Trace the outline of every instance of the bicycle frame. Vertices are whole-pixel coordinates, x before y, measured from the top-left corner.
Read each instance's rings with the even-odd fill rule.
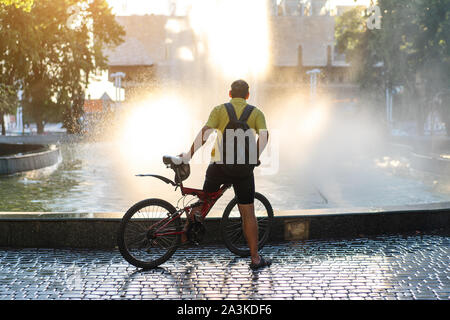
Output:
[[[136,175],[139,176],[148,176],[156,178],[161,180],[178,188],[179,187],[182,195],[184,196],[191,195],[196,197],[202,202],[201,213],[202,220],[206,217],[210,210],[221,196],[225,193],[225,191],[232,186],[229,184],[224,184],[218,191],[210,193],[204,192],[203,190],[199,189],[184,187],[182,182],[176,183],[169,179],[165,177],[157,175],[147,174],[149,175]],[[180,209],[175,212],[151,227],[151,230],[153,230],[153,236],[155,237],[173,235],[178,235],[186,233],[186,230],[176,231],[171,231],[158,233],[166,227],[166,226],[186,212],[186,216],[190,213],[193,208],[197,206],[196,204],[193,204]]]
[[[180,189],[181,187],[181,192],[183,196],[187,195],[191,195],[196,196],[199,200],[203,202],[201,210],[201,215],[203,219],[206,217],[210,210],[221,196],[225,193],[225,191],[232,186],[228,184],[223,185],[218,191],[210,193],[204,192],[203,190],[184,187],[181,183]],[[182,210],[190,210],[194,207],[188,206]]]

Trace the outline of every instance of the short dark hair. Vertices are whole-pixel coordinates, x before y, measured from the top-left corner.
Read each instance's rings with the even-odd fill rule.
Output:
[[[235,80],[231,85],[231,97],[234,98],[242,98],[246,99],[249,92],[249,86],[247,82],[243,80]]]

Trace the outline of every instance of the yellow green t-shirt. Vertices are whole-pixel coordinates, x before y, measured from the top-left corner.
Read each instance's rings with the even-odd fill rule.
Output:
[[[213,109],[210,114],[207,122],[205,125],[210,128],[213,128],[218,130],[223,134],[226,127],[229,121],[228,113],[227,113],[225,105],[221,104]],[[253,129],[259,134],[260,130],[267,130],[266,124],[265,117],[262,111],[255,107],[248,119],[247,123],[251,129]],[[230,102],[233,106],[235,110],[238,120],[241,115],[247,104],[246,100],[242,98],[232,98]],[[219,156],[217,151],[217,158],[215,150],[218,149],[218,144],[221,142],[217,139],[211,153],[212,161],[219,161]],[[218,138],[221,136],[220,134]]]

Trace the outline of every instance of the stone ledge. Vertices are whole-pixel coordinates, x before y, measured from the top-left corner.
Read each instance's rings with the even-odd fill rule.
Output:
[[[282,211],[276,211],[272,233],[269,241],[277,241],[358,237],[364,235],[392,234],[408,232],[441,230],[450,234],[450,203],[445,203],[416,206],[408,206],[362,210],[357,208],[349,209],[325,209]],[[2,212],[0,216],[0,247],[92,248],[114,248],[116,244],[116,234],[123,213],[112,212],[106,213],[24,213]],[[205,240],[206,244],[221,242],[220,229],[221,212],[212,212],[205,222],[207,230]]]
[[[51,133],[39,135],[35,134],[31,135],[18,135],[4,136],[0,136],[0,143],[9,143],[16,144],[14,143],[35,144],[49,144],[66,143],[70,143],[79,142],[83,140],[83,135],[74,135],[63,133]]]
[[[19,154],[0,157],[0,175],[11,175],[22,172],[40,169],[52,166],[56,164],[61,161],[61,154],[59,148],[48,148],[42,151],[36,152],[32,152],[25,154]]]

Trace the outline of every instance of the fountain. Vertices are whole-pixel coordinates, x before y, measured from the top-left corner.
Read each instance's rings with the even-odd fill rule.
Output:
[[[160,59],[155,68],[144,58],[144,66],[133,74],[134,66],[123,67],[126,75],[119,87],[129,88],[119,110],[98,125],[99,129],[80,138],[59,136],[19,137],[23,142],[42,143],[29,149],[6,151],[6,145],[0,144],[0,175],[36,169],[54,164],[63,155],[64,160],[51,174],[34,177],[27,175],[15,175],[2,179],[0,186],[0,209],[7,212],[0,215],[17,229],[0,222],[0,246],[22,245],[27,246],[114,247],[116,225],[125,211],[136,202],[146,198],[159,197],[175,204],[180,200],[173,188],[156,180],[135,178],[139,173],[170,174],[161,162],[162,154],[177,154],[187,149],[213,107],[228,100],[228,87],[234,79],[243,78],[250,83],[250,103],[259,107],[265,114],[271,137],[260,166],[255,172],[258,191],[269,196],[277,218],[287,221],[285,233],[295,236],[298,230],[304,230],[305,238],[322,236],[329,231],[335,236],[363,233],[409,225],[409,230],[419,230],[429,216],[422,211],[432,212],[437,225],[449,225],[443,212],[450,205],[450,184],[440,168],[432,166],[437,172],[429,172],[415,166],[409,149],[399,151],[386,140],[383,125],[376,122],[366,103],[339,105],[343,86],[326,87],[317,82],[317,69],[310,70],[312,87],[307,84],[307,65],[327,63],[326,46],[321,55],[310,54],[308,48],[298,49],[300,43],[317,44],[323,39],[328,39],[328,18],[324,16],[322,27],[316,25],[317,16],[268,16],[263,1],[222,0],[211,5],[211,1],[195,1],[187,17],[138,16],[117,18],[127,27],[131,45],[129,52],[148,44]],[[201,189],[213,142],[212,138],[192,160],[191,175],[185,184]],[[229,191],[213,210],[221,212],[234,194]],[[142,29],[151,22],[159,26],[160,37]],[[43,146],[51,139],[61,141],[61,151]],[[314,37],[290,37],[300,28]],[[283,237],[282,223],[276,237]],[[248,12],[252,12],[252,20],[248,20]],[[235,25],[229,21],[244,21]],[[25,221],[30,229],[24,230]]]
[[[0,144],[0,176],[9,175],[40,169],[52,166],[60,162],[61,160],[61,154],[59,149],[54,145],[43,145],[21,144]]]

